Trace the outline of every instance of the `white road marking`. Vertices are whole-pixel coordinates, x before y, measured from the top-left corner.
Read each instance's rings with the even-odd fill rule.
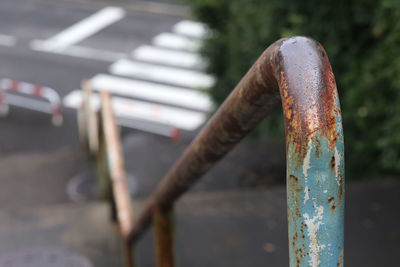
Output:
[[[132,51],[132,57],[138,60],[147,61],[147,62],[156,63],[186,68],[199,68],[201,69],[205,67],[205,63],[199,54],[190,52],[179,51],[161,48],[156,47],[147,45],[143,45]]]
[[[147,12],[156,14],[169,15],[181,17],[189,17],[191,13],[189,7],[185,5],[158,2],[146,0],[147,1],[131,1],[126,7],[129,11],[133,10],[131,11]]]
[[[208,32],[208,29],[205,24],[198,22],[191,21],[187,20],[184,20],[179,22],[173,26],[173,32],[177,33],[178,34],[183,35],[194,38],[203,39],[207,36]]]
[[[153,38],[152,42],[156,46],[172,49],[180,50],[184,50],[194,52],[198,51],[202,43],[198,40],[194,40],[187,37],[171,33],[161,33]]]
[[[125,16],[125,12],[122,8],[116,7],[106,7],[85,19],[75,24],[61,32],[50,38],[44,41],[48,50],[62,50],[67,47],[75,44],[96,33],[97,32],[121,19]]]
[[[130,76],[136,78],[152,81],[166,83],[178,86],[193,88],[207,88],[212,87],[215,83],[215,79],[213,76],[198,72],[194,71],[162,66],[155,65],[143,63],[132,61],[125,59],[121,59],[115,63],[110,66],[110,72],[115,75]]]
[[[16,42],[16,38],[13,36],[6,35],[2,34],[0,34],[0,45],[3,46],[7,46],[12,47],[10,46],[15,46]]]
[[[33,40],[30,45],[32,49],[37,51],[48,52],[61,55],[65,55],[80,58],[110,62],[114,62],[120,59],[125,58],[129,55],[125,55],[127,54],[98,49],[86,47],[78,46],[76,45],[67,47],[63,49],[57,50],[52,50],[51,46],[49,47],[46,41],[37,40]]]
[[[173,126],[180,129],[191,131],[199,127],[206,119],[206,115],[200,112],[190,111],[183,109],[170,107],[162,105],[127,99],[119,97],[113,97],[112,102],[114,112],[118,118],[131,119],[129,118]],[[63,99],[64,106],[75,109],[79,107],[82,101],[82,94],[81,90],[74,90]],[[100,100],[98,94],[93,94],[93,102],[95,107],[99,108]]]
[[[100,74],[93,77],[90,82],[93,89],[97,91],[106,90],[110,91],[110,93],[119,95],[143,99],[148,101],[152,101],[184,107],[208,112],[212,110],[213,104],[210,98],[207,94],[198,91],[157,84],[124,78],[117,77],[103,74]]]

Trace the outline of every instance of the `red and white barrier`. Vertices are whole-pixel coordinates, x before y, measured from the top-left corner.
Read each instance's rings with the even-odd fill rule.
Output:
[[[8,113],[9,109],[9,104],[41,112],[47,113],[52,115],[52,121],[53,125],[58,126],[62,125],[63,121],[61,106],[61,99],[58,93],[54,89],[47,87],[42,86],[19,81],[10,79],[3,78],[5,79],[0,79],[0,115],[5,117]],[[32,98],[28,98],[16,95],[7,95],[5,91],[9,91],[19,93],[25,95],[44,98],[50,102],[50,106],[45,104],[41,101]]]

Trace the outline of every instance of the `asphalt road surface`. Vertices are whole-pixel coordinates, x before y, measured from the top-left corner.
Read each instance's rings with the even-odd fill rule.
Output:
[[[147,2],[124,2],[125,6],[113,6],[106,3],[95,1],[49,1],[5,0],[0,2],[0,78],[8,78],[51,87],[57,91],[63,99],[74,90],[79,89],[82,79],[89,79],[99,74],[105,74],[103,81],[110,83],[117,77],[109,72],[110,66],[120,59],[130,60],[134,50],[143,45],[153,48],[152,39],[159,34],[170,32],[174,24],[184,19],[185,9],[179,6],[168,5],[164,4],[155,8]],[[75,110],[64,107],[65,122],[63,127],[57,129],[48,123],[48,115],[11,106],[11,111],[9,116],[0,120],[0,154],[33,151],[76,145]],[[63,49],[47,49],[43,44],[50,40]],[[153,102],[151,96],[144,101]],[[98,86],[102,86],[102,81],[97,81]],[[114,5],[119,1],[109,1]]]
[[[120,112],[116,115],[126,118],[122,133],[127,140],[125,153],[133,159],[139,155],[129,152],[146,143],[156,143],[156,148],[150,153],[158,153],[161,148],[167,156],[165,167],[159,170],[163,172],[180,153],[191,138],[206,120],[208,114],[212,109],[212,103],[208,96],[197,89],[213,85],[214,78],[204,73],[205,64],[197,52],[201,42],[207,32],[203,25],[190,20],[188,8],[165,1],[103,1],[81,0],[1,0],[0,5],[0,79],[6,78],[52,88],[60,95],[65,123],[60,127],[53,127],[50,115],[27,108],[36,97],[22,95],[26,99],[18,104],[23,108],[14,106],[9,95],[10,109],[8,115],[0,118],[0,145],[1,173],[9,193],[25,185],[26,203],[32,199],[41,199],[40,190],[55,192],[40,204],[57,202],[67,198],[56,187],[63,191],[72,177],[93,176],[93,169],[78,141],[76,113],[81,97],[79,90],[82,80],[89,79],[95,92],[107,89],[117,98],[114,108]],[[170,138],[171,129],[182,130],[184,139],[178,144],[172,144]],[[50,188],[35,189],[37,184],[53,184]],[[6,89],[2,79],[1,88]],[[29,192],[36,192],[29,198]],[[150,183],[155,184],[161,177]],[[8,91],[8,95],[16,94]]]
[[[213,108],[212,100],[201,90],[209,87],[216,81],[204,71],[206,63],[199,55],[198,50],[208,31],[202,24],[191,20],[187,7],[170,3],[170,1],[110,1],[106,2],[90,0],[5,0],[0,2],[0,79],[6,78],[44,86],[54,89],[60,96],[65,123],[60,127],[54,127],[51,123],[51,116],[28,108],[33,98],[24,96],[24,102],[17,102],[24,107],[17,107],[11,104],[13,92],[7,91],[10,108],[8,115],[0,118],[0,175],[3,186],[0,195],[1,202],[11,206],[53,204],[94,197],[96,170],[94,162],[89,160],[78,139],[76,111],[81,99],[80,87],[82,80],[89,80],[94,91],[109,90],[114,96],[114,110],[122,126],[122,139],[127,171],[132,194],[139,197],[144,197],[150,194],[166,172],[206,121]],[[260,184],[274,184],[279,180],[283,183],[284,169],[284,146],[282,142],[267,142],[249,141],[239,147],[198,185],[197,190],[224,189],[256,186]],[[176,129],[181,132],[180,142],[171,142],[171,135]],[[269,164],[261,164],[262,158],[268,158]],[[5,83],[1,79],[0,88],[7,89]],[[13,191],[23,196],[15,200]],[[279,151],[272,154],[267,151]]]

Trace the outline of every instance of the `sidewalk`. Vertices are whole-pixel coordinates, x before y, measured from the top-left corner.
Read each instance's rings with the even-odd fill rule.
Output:
[[[203,266],[240,267],[246,266],[259,267],[266,266],[275,267],[288,266],[288,252],[286,208],[286,191],[284,186],[277,186],[270,189],[253,191],[238,191],[210,193],[195,193],[186,196],[177,204],[175,222],[177,266],[205,267]],[[400,203],[400,182],[391,180],[353,183],[347,186],[346,197],[345,240],[345,254],[344,258],[345,266],[364,267],[389,266],[397,266],[398,256],[400,249],[400,231],[398,225],[400,214],[398,207]],[[139,243],[137,254],[140,266],[154,266],[152,250],[152,233],[147,233],[144,240]]]
[[[196,185],[194,189],[177,202],[175,224],[177,262],[179,266],[201,267],[218,265],[234,267],[251,266],[288,266],[288,256],[284,149],[283,145],[272,141],[245,140]],[[71,204],[65,192],[65,187],[71,177],[94,167],[87,159],[83,150],[65,149],[40,154],[14,155],[0,158],[0,175],[2,186],[0,192],[1,207],[0,212],[0,252],[6,252],[11,250],[41,247],[64,247],[87,257],[97,266],[119,266],[121,258],[121,249],[116,229],[109,220],[107,206],[98,202]],[[400,250],[400,231],[398,225],[400,214],[398,207],[400,203],[400,180],[375,180],[347,184],[346,194],[345,257],[346,266],[396,266],[397,255]],[[186,139],[177,144],[172,144],[159,137],[142,134],[133,134],[123,138],[126,166],[129,174],[136,178],[139,190],[135,196],[135,203],[148,196],[188,143]],[[153,233],[149,231],[137,245],[136,256],[139,266],[154,266]],[[138,214],[138,210],[134,208],[134,214]]]

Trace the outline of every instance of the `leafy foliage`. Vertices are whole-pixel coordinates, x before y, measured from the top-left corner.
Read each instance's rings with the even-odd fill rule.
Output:
[[[342,106],[345,134],[347,167],[351,174],[357,177],[380,174],[400,174],[400,1],[394,0],[328,0],[324,1],[312,0],[187,0],[193,5],[196,16],[207,24],[213,30],[213,34],[206,42],[202,51],[210,61],[209,71],[218,77],[218,82],[210,92],[217,103],[221,103],[267,46],[280,38],[295,35],[303,35],[311,37],[322,43],[330,58],[337,81]],[[263,135],[283,130],[279,111],[256,131]]]

